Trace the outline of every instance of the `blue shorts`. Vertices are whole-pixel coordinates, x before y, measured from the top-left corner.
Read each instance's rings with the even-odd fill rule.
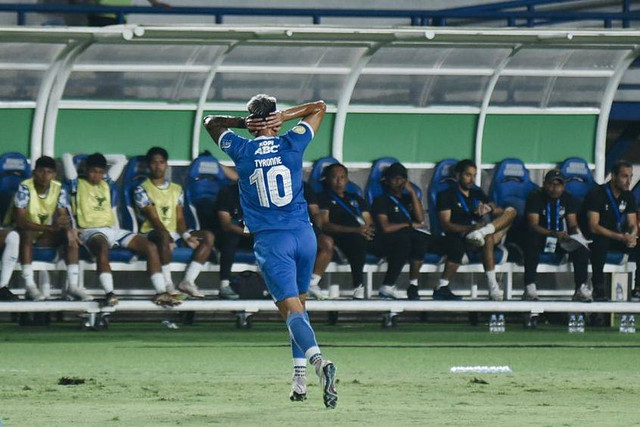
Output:
[[[307,227],[290,230],[283,230],[263,231],[256,234],[254,238],[254,252],[259,266],[262,272],[269,291],[276,302],[307,292],[309,287],[317,250],[317,241],[311,225]]]

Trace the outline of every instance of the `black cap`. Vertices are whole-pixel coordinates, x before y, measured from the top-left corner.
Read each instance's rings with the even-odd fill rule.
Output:
[[[386,179],[390,179],[396,177],[396,176],[400,176],[406,179],[408,178],[408,173],[406,167],[405,167],[400,163],[397,162],[392,164],[384,171],[384,176]]]
[[[544,184],[548,184],[554,181],[559,181],[563,184],[565,184],[566,179],[562,172],[556,169],[555,169],[548,171],[544,178]]]

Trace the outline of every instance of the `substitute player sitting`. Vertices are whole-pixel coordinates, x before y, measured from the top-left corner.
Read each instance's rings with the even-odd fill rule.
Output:
[[[93,300],[91,296],[78,286],[79,280],[78,251],[79,247],[78,232],[74,227],[71,218],[67,192],[59,181],[55,180],[57,173],[55,159],[44,155],[36,161],[32,178],[22,181],[14,197],[13,204],[14,219],[20,233],[20,256],[22,267],[22,276],[24,280],[27,296],[34,300],[41,300],[45,298],[36,285],[32,266],[33,256],[33,246],[44,247],[64,247],[67,272],[68,285],[66,292],[67,298],[85,301]]]
[[[286,321],[292,342],[292,350],[294,361],[294,374],[290,399],[303,401],[306,397],[306,359],[314,366],[321,383],[324,405],[329,408],[335,408],[337,404],[337,394],[335,388],[336,369],[334,364],[324,358],[319,348],[305,308],[306,295],[309,285],[316,253],[316,238],[310,223],[307,205],[303,194],[302,167],[303,153],[320,125],[326,109],[325,102],[319,101],[289,108],[281,112],[276,110],[276,99],[267,95],[256,95],[248,103],[249,118],[220,116],[206,116],[203,122],[212,138],[224,152],[228,154],[236,165],[239,177],[240,197],[246,226],[253,235],[255,240],[254,251],[269,290],[282,316]],[[303,117],[300,123],[280,137],[275,131],[283,122]],[[255,138],[251,140],[237,135],[227,128],[248,128]]]
[[[111,306],[118,304],[118,299],[114,293],[113,277],[109,259],[109,250],[117,246],[130,249],[145,256],[147,260],[147,271],[157,293],[152,300],[159,305],[177,305],[181,302],[167,292],[165,280],[161,272],[160,260],[156,246],[144,237],[119,228],[114,210],[115,200],[112,200],[110,187],[111,179],[107,174],[107,162],[105,156],[99,153],[94,153],[86,158],[86,177],[78,178],[70,155],[65,154],[63,158],[68,177],[71,181],[72,205],[75,214],[78,227],[80,240],[85,244],[96,258],[97,267],[100,283],[106,294],[106,303]]]
[[[172,249],[178,245],[186,245],[194,250],[193,257],[186,270],[184,277],[178,286],[179,290],[195,298],[205,297],[197,288],[195,281],[211,253],[214,242],[214,236],[211,232],[203,230],[187,230],[184,212],[184,194],[181,186],[172,182],[165,177],[168,163],[168,152],[160,147],[153,147],[147,151],[146,157],[151,176],[135,188],[135,204],[145,219],[139,231],[157,246],[162,266],[162,272],[165,279],[167,292],[173,294],[177,293],[171,277],[170,263],[172,258]]]

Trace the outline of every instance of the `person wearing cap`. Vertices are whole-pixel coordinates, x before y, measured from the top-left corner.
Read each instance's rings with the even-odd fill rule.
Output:
[[[525,287],[522,300],[538,300],[536,281],[536,271],[542,253],[564,255],[569,247],[567,244],[572,240],[570,235],[581,234],[578,224],[577,214],[578,208],[577,202],[565,189],[565,177],[559,170],[555,169],[550,171],[545,175],[543,188],[531,192],[527,197],[525,211],[527,226],[527,234],[524,247]],[[574,300],[587,302],[592,300],[591,290],[587,284],[588,273],[589,251],[585,246],[578,244],[571,247],[569,255],[574,267],[574,278],[576,290],[574,296]]]
[[[585,198],[582,210],[582,219],[588,224],[584,227],[589,239],[593,241],[590,246],[591,251],[593,298],[597,300],[607,300],[603,270],[608,250],[614,250],[621,251],[632,255],[632,258],[637,258],[638,247],[637,242],[638,232],[636,212],[637,208],[633,195],[629,190],[633,175],[632,166],[628,161],[620,160],[614,164],[611,170],[611,180],[592,189]],[[636,273],[636,281],[632,296],[640,296],[639,277]]]
[[[441,280],[447,283],[456,272],[464,252],[464,245],[457,245],[445,236],[433,236],[425,230],[424,208],[408,178],[407,170],[401,163],[394,163],[384,171],[383,182],[385,193],[373,201],[372,210],[378,229],[375,240],[372,246],[376,251],[384,254],[388,262],[388,268],[379,292],[381,298],[395,299],[399,296],[395,284],[405,263],[409,260],[410,268],[407,295],[410,300],[418,300],[418,277],[427,250],[448,257]],[[448,299],[460,299],[452,293]]]
[[[489,296],[491,300],[498,301],[502,300],[504,295],[496,279],[494,249],[503,239],[516,217],[517,213],[513,207],[502,208],[491,202],[484,192],[475,185],[477,170],[475,163],[469,159],[459,161],[454,168],[458,184],[439,194],[436,206],[441,225],[446,235],[458,239],[468,250],[481,250],[483,266],[487,277]],[[450,299],[449,294],[448,284],[441,281],[434,291],[434,299]]]

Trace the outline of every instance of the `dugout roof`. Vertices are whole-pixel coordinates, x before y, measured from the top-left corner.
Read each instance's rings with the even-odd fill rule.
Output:
[[[35,107],[31,140],[32,156],[53,153],[57,109],[65,105],[107,105],[111,103],[163,103],[167,108],[196,110],[192,151],[197,155],[201,112],[241,104],[258,91],[277,93],[280,103],[289,104],[323,98],[336,113],[331,152],[340,159],[346,112],[401,112],[434,113],[465,111],[479,114],[475,149],[477,162],[481,163],[483,126],[487,112],[512,114],[533,109],[545,112],[599,114],[595,157],[597,180],[603,179],[606,124],[613,97],[623,73],[639,54],[640,30],[478,29],[407,27],[403,28],[259,27],[221,26],[203,27],[114,26],[99,29],[0,27],[0,107],[24,106]]]

